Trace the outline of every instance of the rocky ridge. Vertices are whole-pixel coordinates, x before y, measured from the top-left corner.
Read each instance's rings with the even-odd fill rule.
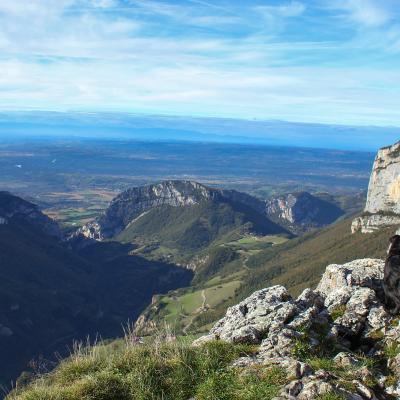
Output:
[[[400,141],[390,146],[386,147],[379,150],[375,159],[370,179],[367,200],[363,215],[354,220],[352,226],[352,232],[370,233],[383,227],[396,225],[400,225]]]
[[[318,228],[329,224],[333,222],[343,215],[344,211],[335,205],[319,198],[307,192],[299,192],[295,193],[291,193],[274,198],[266,202],[266,214],[275,222],[283,225],[296,234],[301,234],[313,228]]]
[[[111,238],[117,235],[151,209],[162,206],[183,207],[192,206],[209,200],[241,204],[252,209],[293,233],[300,234],[312,229],[324,226],[333,222],[344,214],[343,210],[331,203],[305,192],[288,194],[268,201],[263,201],[248,194],[232,190],[219,189],[211,188],[194,181],[170,180],[155,184],[132,188],[123,192],[113,200],[108,208],[99,218],[80,229],[77,234],[91,239],[100,240]]]
[[[296,299],[292,298],[283,286],[275,286],[257,291],[240,303],[228,309],[225,316],[214,325],[209,334],[198,339],[195,346],[211,340],[222,340],[235,343],[248,343],[258,345],[258,351],[254,356],[242,358],[236,361],[233,366],[237,368],[246,368],[256,365],[276,366],[287,371],[288,382],[282,389],[277,399],[315,399],[328,393],[335,393],[341,398],[354,400],[371,399],[400,399],[400,329],[399,318],[395,318],[387,313],[384,307],[382,284],[384,261],[376,259],[360,259],[341,265],[334,264],[327,267],[316,290],[307,289]]]
[[[118,234],[137,218],[152,208],[168,205],[174,207],[192,206],[198,204],[202,201],[213,200],[226,200],[244,204],[258,211],[264,210],[264,206],[263,202],[249,195],[232,190],[223,190],[210,188],[196,182],[190,181],[174,181],[170,180],[155,184],[132,188],[125,191],[116,197],[102,216],[95,221],[82,228],[79,232],[88,238],[99,240],[110,238]]]

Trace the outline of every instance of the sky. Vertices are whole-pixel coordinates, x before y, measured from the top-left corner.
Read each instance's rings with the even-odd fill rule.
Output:
[[[20,110],[103,111],[175,115],[205,116],[262,120],[279,120],[351,125],[400,126],[400,0],[394,0],[146,0],[0,0],[0,111]]]

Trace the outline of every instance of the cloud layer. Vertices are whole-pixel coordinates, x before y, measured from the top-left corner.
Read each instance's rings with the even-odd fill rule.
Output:
[[[202,115],[247,118],[276,119],[347,124],[400,125],[400,117],[397,107],[400,102],[400,23],[400,8],[396,0],[264,1],[142,0],[32,0],[25,2],[1,0],[0,8],[0,110],[106,110],[184,115]]]

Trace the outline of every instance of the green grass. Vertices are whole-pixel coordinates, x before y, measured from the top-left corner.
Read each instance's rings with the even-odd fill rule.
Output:
[[[240,288],[241,282],[239,281],[230,281],[232,282],[221,283],[220,285],[205,289],[206,301],[210,307],[214,307],[222,301],[226,300],[230,297],[234,296],[236,289]]]
[[[209,200],[189,207],[179,207],[165,206],[154,208],[143,214],[132,223],[127,226],[125,230],[118,235],[116,239],[123,242],[157,243],[161,246],[171,250],[178,250],[180,255],[189,259],[196,253],[218,243],[224,243],[242,236],[248,232],[253,232],[258,235],[275,234],[285,231],[270,221],[265,216],[258,213],[249,207],[240,204],[225,202],[218,202]]]
[[[347,398],[342,395],[336,393],[330,392],[332,393],[327,393],[323,395],[317,397],[316,400],[344,400]]]
[[[185,400],[194,397],[198,400],[269,400],[277,395],[282,385],[287,382],[283,370],[266,366],[258,367],[246,372],[230,367],[231,363],[239,357],[251,354],[256,350],[252,346],[228,344],[220,341],[208,343],[200,347],[194,347],[187,343],[179,341],[167,343],[156,340],[152,343],[137,346],[127,337],[124,344],[112,345],[100,345],[86,348],[78,347],[69,359],[65,360],[51,373],[39,376],[25,387],[18,388],[8,396],[7,400]]]
[[[339,318],[343,316],[345,313],[346,309],[346,305],[338,305],[340,306],[336,306],[330,313],[332,320],[335,321]]]
[[[190,289],[180,294],[173,292],[166,296],[162,296],[158,301],[162,308],[162,313],[160,316],[160,324],[165,322],[172,325],[178,330],[187,325],[200,313],[204,311],[202,308],[204,300],[202,294],[204,290],[205,300],[205,307],[209,307],[213,308],[222,302],[234,296],[235,290],[239,288],[241,283],[240,281],[230,281],[226,282],[221,282],[217,285],[209,286],[202,290],[197,290],[193,291]]]
[[[285,243],[288,239],[288,237],[284,235],[271,235],[261,236],[249,235],[251,236],[246,236],[237,240],[229,242],[223,245],[233,248],[237,251],[240,251],[246,254],[255,254],[262,250],[267,249],[273,246]]]

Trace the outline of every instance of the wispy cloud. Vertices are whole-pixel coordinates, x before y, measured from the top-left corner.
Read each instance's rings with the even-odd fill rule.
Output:
[[[396,11],[389,0],[381,0],[386,4],[364,0],[363,4],[370,4],[368,10],[356,8],[362,3],[355,0],[332,0],[329,7],[316,7],[313,2],[252,0],[245,4],[238,0],[192,0],[185,2],[168,0],[33,0],[23,5],[15,0],[1,0],[0,8],[0,109],[62,109],[139,111],[157,113],[215,115],[250,118],[276,118],[292,120],[345,123],[400,124],[400,119],[395,105],[400,104],[400,67],[391,57],[400,50],[400,32],[393,16]],[[389,38],[390,47],[380,38],[383,31]]]
[[[393,17],[393,3],[383,0],[336,0],[331,3],[331,5],[344,12],[343,16],[353,22],[370,27],[379,27],[389,22]]]
[[[266,17],[271,18],[281,17],[286,18],[295,17],[299,16],[305,12],[306,8],[305,4],[297,1],[293,1],[285,4],[270,6],[272,5],[264,5],[255,7],[255,9]]]

